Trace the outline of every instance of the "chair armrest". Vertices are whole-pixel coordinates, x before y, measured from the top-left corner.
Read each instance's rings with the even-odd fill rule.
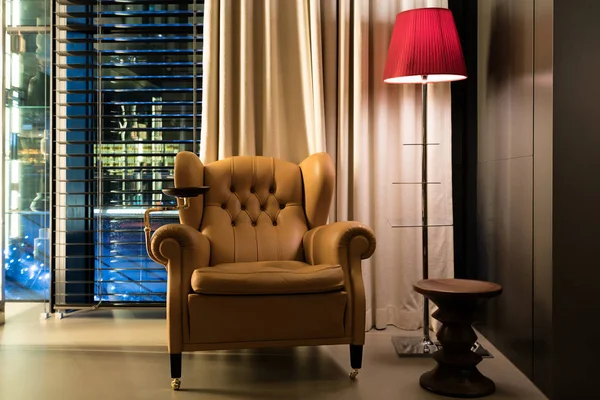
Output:
[[[168,349],[171,354],[177,354],[182,352],[184,343],[189,339],[187,296],[192,292],[191,283],[191,277],[195,269],[201,267],[209,265],[210,257],[210,243],[208,238],[199,231],[187,225],[179,224],[167,224],[157,229],[151,239],[151,257],[167,267],[167,327]]]
[[[168,268],[170,260],[175,258],[183,250],[186,254],[186,258],[189,257],[193,260],[194,269],[203,266],[208,266],[210,259],[210,243],[207,237],[197,230],[189,226],[181,224],[168,224],[158,228],[153,235],[151,241],[151,255],[157,260]]]
[[[339,264],[345,267],[348,263],[348,258],[355,255],[363,259],[367,259],[374,253],[376,246],[375,236],[372,230],[368,227],[357,222],[351,221],[346,222],[338,222],[318,227],[306,232],[303,238],[303,243],[306,262],[312,264]]]
[[[366,295],[362,275],[361,260],[369,258],[375,252],[376,244],[374,233],[370,228],[359,223],[350,221],[351,222],[339,222],[314,228],[305,233],[303,240],[306,262],[312,264],[336,264],[341,266],[344,273],[345,289],[348,294],[349,300],[348,307],[345,318],[346,333],[351,336],[351,344],[358,345],[363,345],[365,341]]]

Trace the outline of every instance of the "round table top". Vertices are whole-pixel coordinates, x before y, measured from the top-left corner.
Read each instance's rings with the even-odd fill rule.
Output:
[[[484,281],[459,279],[428,279],[426,280],[421,280],[413,285],[414,289],[419,293],[426,295],[432,294],[457,295],[471,295],[479,297],[492,297],[498,295],[502,292],[502,287],[496,283]]]

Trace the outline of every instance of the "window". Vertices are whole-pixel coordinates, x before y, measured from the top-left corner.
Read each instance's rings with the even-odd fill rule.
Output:
[[[176,153],[183,150],[198,151],[199,141],[202,58],[202,26],[203,6],[200,1],[96,0],[57,0],[55,10],[55,89],[53,98],[54,144],[53,191],[55,195],[53,208],[54,274],[54,301],[57,308],[75,308],[95,304],[149,303],[164,302],[166,292],[166,273],[163,266],[153,263],[146,254],[143,233],[143,211],[152,204],[175,203],[172,199],[162,195],[161,188],[172,185],[173,164]],[[177,220],[177,215],[167,213],[152,219],[156,226]]]
[[[50,11],[45,0],[6,0],[4,4],[5,16],[2,22],[3,47],[1,68],[4,81],[2,92],[2,115],[0,121],[3,140],[0,145],[4,156],[0,164],[2,183],[1,207],[4,220],[4,228],[0,234],[3,248],[2,256],[3,272],[0,276],[0,287],[4,281],[7,300],[42,300],[48,298],[49,292],[50,216],[48,202],[49,183],[48,176],[49,172],[50,82]]]

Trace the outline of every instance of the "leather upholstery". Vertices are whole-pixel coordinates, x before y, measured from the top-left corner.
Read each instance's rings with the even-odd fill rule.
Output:
[[[203,165],[194,153],[182,152],[177,155],[175,165],[175,187],[209,185],[206,196],[190,199],[190,208],[180,211],[180,223],[160,227],[152,237],[151,255],[166,265],[168,271],[167,304],[168,343],[170,352],[275,346],[288,346],[345,343],[360,345],[364,343],[365,317],[365,296],[361,270],[361,260],[370,257],[375,249],[375,239],[371,229],[356,222],[342,222],[326,225],[334,189],[334,171],[332,159],[325,153],[313,154],[299,165],[267,157],[234,157]]]
[[[344,289],[344,276],[342,268],[338,265],[312,265],[296,261],[270,261],[266,262],[234,263],[196,269],[192,276],[192,287],[194,292],[202,294],[244,295],[302,294],[338,291]]]
[[[288,341],[289,346],[299,344],[300,340],[339,338],[346,338],[346,327],[343,321],[348,299],[346,292],[339,291],[327,293],[292,295],[258,296],[208,296],[197,294],[189,295],[190,316],[195,316],[190,319],[191,342],[208,344],[221,343],[223,348],[229,348],[229,343],[246,342]]]
[[[303,234],[308,230],[303,205],[303,183],[300,171],[297,165],[284,161],[271,158],[242,156],[221,160],[206,166],[204,172],[204,184],[211,187],[205,196],[204,214],[200,230],[208,237],[211,243],[211,265],[238,262],[282,260],[303,260],[301,244]]]
[[[326,224],[330,209],[333,195],[335,178],[334,167],[330,157],[327,153],[316,153],[303,161],[300,165],[300,169],[305,183],[304,188],[304,205],[307,221],[310,229]]]

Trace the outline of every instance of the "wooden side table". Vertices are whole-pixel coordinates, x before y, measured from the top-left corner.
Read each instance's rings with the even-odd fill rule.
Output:
[[[502,291],[502,287],[495,283],[471,280],[451,279],[429,279],[420,281],[413,285],[415,291],[422,294],[438,306],[438,310],[432,316],[443,323],[437,335],[442,349],[434,353],[433,357],[439,363],[434,369],[422,375],[419,382],[423,388],[435,393],[453,397],[474,398],[492,394],[495,390],[494,382],[480,373],[476,366],[482,361],[482,357],[470,350],[478,338],[471,326],[476,317],[476,311],[480,302],[499,295]]]

